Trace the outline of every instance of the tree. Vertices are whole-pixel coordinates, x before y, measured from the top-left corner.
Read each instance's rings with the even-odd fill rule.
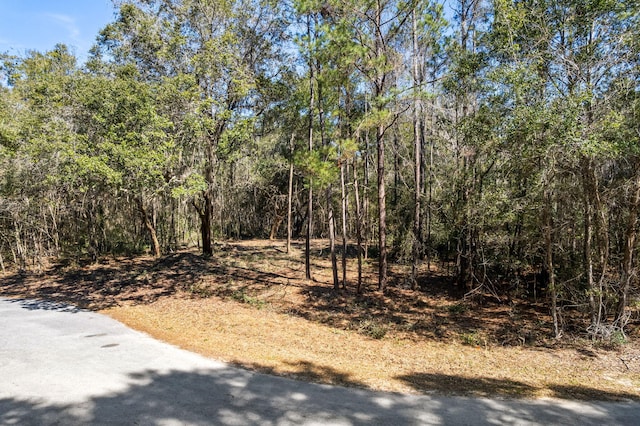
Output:
[[[0,173],[0,219],[3,223],[1,235],[0,250],[8,245],[15,263],[24,268],[30,258],[41,267],[43,257],[60,254],[64,240],[60,227],[66,203],[64,193],[58,190],[60,184],[66,180],[65,167],[69,160],[68,150],[73,140],[73,130],[70,120],[73,110],[72,96],[73,76],[76,71],[76,60],[64,45],[57,45],[52,51],[44,53],[31,52],[23,58],[8,56],[3,57],[3,66],[7,87],[2,87],[2,124],[0,128],[0,147],[4,164]]]
[[[413,104],[413,143],[414,175],[414,201],[411,287],[417,289],[417,273],[420,260],[423,256],[424,245],[423,236],[423,201],[425,193],[425,166],[426,113],[424,103],[428,95],[427,88],[427,72],[429,72],[432,85],[436,81],[440,66],[438,55],[441,49],[442,35],[446,23],[442,15],[442,7],[428,2],[415,2],[411,17],[411,68]],[[433,154],[433,144],[430,148],[430,162],[428,171],[429,179],[428,185],[429,189],[427,200],[427,244],[430,244],[431,209]]]
[[[387,231],[385,134],[397,119],[398,113],[391,110],[390,106],[394,104],[390,95],[391,83],[391,75],[398,65],[399,55],[394,48],[412,12],[412,4],[393,1],[377,1],[370,4],[362,4],[356,1],[347,2],[331,2],[328,7],[333,15],[339,17],[335,34],[346,48],[343,59],[352,62],[370,86],[372,107],[362,126],[374,128],[377,151],[377,176],[378,232],[379,266],[378,279],[378,289],[384,291],[387,284],[388,255],[387,248]]]
[[[81,110],[77,117],[76,131],[80,141],[74,150],[74,156],[77,167],[73,174],[79,175],[98,174],[94,179],[105,180],[107,186],[111,186],[114,192],[134,203],[149,234],[153,254],[157,257],[162,254],[154,223],[151,219],[148,205],[153,198],[168,191],[168,183],[165,177],[177,157],[174,153],[175,145],[171,135],[171,122],[158,113],[155,93],[162,90],[162,86],[141,82],[134,67],[126,66],[118,70],[118,75],[114,78],[87,75],[80,80]]]
[[[207,187],[191,202],[200,217],[202,249],[205,255],[212,255],[212,229],[216,194],[220,194],[218,174],[221,150],[226,150],[225,155],[250,138],[252,118],[249,113],[262,93],[255,86],[260,76],[270,72],[267,66],[272,60],[272,40],[279,37],[282,24],[275,12],[273,4],[248,0],[240,1],[194,1],[155,0],[127,2],[121,5],[118,20],[101,31],[99,47],[95,52],[98,58],[103,51],[113,57],[116,63],[134,63],[145,80],[153,80],[185,74],[192,75],[199,95],[197,123],[198,132],[191,135],[198,141],[187,141],[189,148],[195,150],[192,158],[198,159],[200,173]]]

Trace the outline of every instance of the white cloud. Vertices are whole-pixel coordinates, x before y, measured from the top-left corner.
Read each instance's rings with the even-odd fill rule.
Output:
[[[76,23],[75,19],[68,15],[48,13],[45,16],[56,24],[64,28],[68,33],[70,38],[75,41],[79,41],[81,32]]]

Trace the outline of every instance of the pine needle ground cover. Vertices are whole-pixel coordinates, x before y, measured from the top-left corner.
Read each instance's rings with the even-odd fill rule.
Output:
[[[453,294],[446,268],[434,267],[421,270],[419,291],[405,288],[406,266],[393,265],[392,284],[384,294],[376,291],[375,261],[366,262],[363,295],[355,294],[355,259],[350,258],[347,288],[336,292],[332,288],[326,244],[320,240],[313,243],[313,280],[305,281],[302,245],[295,245],[291,254],[285,254],[283,241],[250,241],[218,243],[214,256],[208,259],[188,250],[160,257],[108,258],[94,264],[65,263],[52,266],[43,274],[11,273],[2,278],[0,296],[29,297],[68,302],[105,313],[131,327],[188,350],[257,371],[313,381],[389,391],[534,398],[545,397],[615,400],[640,399],[640,350],[637,314],[631,321],[626,341],[594,342],[582,337],[579,328],[568,331],[560,341],[551,338],[551,318],[544,304],[528,297],[501,298],[489,294],[465,299]]]

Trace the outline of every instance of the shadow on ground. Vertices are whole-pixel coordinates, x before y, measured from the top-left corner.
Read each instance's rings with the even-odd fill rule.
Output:
[[[49,311],[65,312],[72,313],[76,313],[86,311],[73,305],[65,304],[67,303],[49,301],[45,300],[23,299],[12,299],[7,302],[13,303],[17,303],[24,309],[32,311],[42,310]]]
[[[445,393],[462,394],[477,397],[489,397],[497,395],[501,396],[523,398],[534,398],[540,389],[522,382],[507,379],[483,378],[476,378],[451,375],[424,373],[415,373],[398,377],[401,380],[416,390],[422,392],[427,392],[435,390]],[[592,401],[623,401],[640,400],[640,396],[627,393],[609,392],[582,386],[568,386],[549,385],[546,389],[552,390],[552,397],[564,399]]]
[[[333,424],[356,425],[385,424],[516,424],[599,424],[618,425],[633,424],[638,413],[637,404],[592,403],[587,406],[573,403],[563,405],[555,401],[531,401],[471,399],[465,398],[435,398],[373,393],[368,391],[309,384],[226,368],[193,372],[173,371],[166,373],[147,371],[129,375],[127,388],[108,395],[98,395],[80,404],[57,405],[35,400],[12,398],[0,399],[0,424],[42,425],[53,424],[77,425],[84,424],[217,424],[221,425],[288,424]]]
[[[24,297],[69,303],[85,308],[100,310],[115,306],[121,303],[150,303],[162,297],[173,295],[179,290],[190,290],[209,272],[207,261],[200,256],[190,252],[180,252],[157,259],[146,257],[131,259],[118,259],[79,268],[72,268],[56,265],[44,274],[19,272],[3,277],[0,289],[1,294],[8,297]]]
[[[640,396],[635,394],[620,392],[609,392],[585,386],[557,385],[553,384],[540,388],[515,380],[484,377],[463,377],[465,376],[415,372],[411,374],[395,377],[423,395],[435,392],[440,395],[453,395],[463,397],[491,397],[525,399],[537,399],[541,393],[552,395],[551,397],[568,400],[601,401],[617,402],[624,401],[640,401]],[[256,363],[233,361],[232,365],[261,373],[292,378],[319,383],[365,389],[369,388],[366,384],[355,379],[351,376],[330,366],[320,365],[306,361],[287,363],[288,367],[286,373],[276,369]],[[548,390],[552,392],[542,392]]]

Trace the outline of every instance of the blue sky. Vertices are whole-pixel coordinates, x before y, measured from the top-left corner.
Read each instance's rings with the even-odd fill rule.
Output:
[[[108,23],[114,20],[114,8],[111,0],[0,0],[0,52],[23,55],[30,50],[45,51],[50,50],[58,43],[63,43],[70,47],[81,63],[85,61],[89,50],[94,42],[99,31]]]

